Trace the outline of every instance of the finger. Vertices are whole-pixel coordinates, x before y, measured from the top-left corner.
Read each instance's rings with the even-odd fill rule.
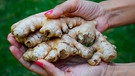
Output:
[[[24,54],[20,51],[19,50],[16,46],[10,46],[10,48],[9,48],[11,52],[15,57],[18,61],[22,56]]]
[[[15,46],[19,48],[21,47],[21,44],[17,42],[12,34],[10,33],[8,36],[7,40],[8,40],[10,44]]]
[[[44,76],[46,75],[47,76],[47,73],[40,67],[33,63],[28,62],[24,60],[22,56],[23,54],[17,47],[13,46],[11,46],[10,49],[11,52],[18,61],[28,69],[32,71],[41,75],[45,75]]]
[[[45,12],[47,11],[43,12],[33,15],[36,17],[44,17],[44,13],[47,13]]]
[[[21,49],[19,50],[24,53],[25,52],[27,48],[22,45],[15,40],[14,36],[10,33],[8,36],[8,41],[9,41],[11,45],[16,46],[16,47]]]
[[[109,29],[109,24],[107,23],[108,21],[104,18],[100,18],[100,17],[96,19],[94,20],[96,20],[98,24],[97,24],[96,28],[99,32],[103,32],[108,29]]]
[[[42,59],[38,60],[35,62],[35,63],[44,69],[45,69],[45,70],[49,76],[65,76],[63,71],[62,71],[53,65],[53,64],[46,61]]]
[[[66,1],[63,3],[57,6],[52,10],[50,10],[44,14],[49,18],[57,18],[63,15],[71,15],[69,14],[73,12],[78,9],[77,8],[77,7],[79,3],[79,0],[70,0]]]

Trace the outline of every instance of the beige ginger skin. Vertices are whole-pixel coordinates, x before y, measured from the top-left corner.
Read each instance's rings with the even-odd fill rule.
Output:
[[[116,58],[116,53],[114,45],[111,44],[107,41],[105,36],[104,36],[99,32],[95,28],[97,24],[95,21],[87,21],[79,17],[75,17],[71,18],[67,17],[56,19],[48,19],[45,17],[39,17],[31,16],[29,17],[24,19],[12,25],[11,29],[12,33],[15,37],[18,42],[22,43],[29,48],[25,53],[24,52],[23,58],[28,61],[34,61],[38,59],[44,59],[50,62],[54,62],[58,60],[59,59],[64,59],[70,56],[78,55],[86,59],[90,65],[98,65],[101,61],[102,60],[106,62],[110,62],[112,59]],[[87,47],[82,44],[88,44],[92,46],[88,47]]]

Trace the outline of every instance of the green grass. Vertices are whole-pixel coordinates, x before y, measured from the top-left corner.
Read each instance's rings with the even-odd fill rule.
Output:
[[[38,76],[38,75],[30,71],[29,71],[22,66],[11,54],[9,50],[9,48],[10,44],[8,43],[7,38],[8,33],[10,33],[10,28],[12,24],[24,18],[33,14],[48,10],[52,8],[58,4],[62,3],[65,0],[0,0],[0,76]],[[133,25],[120,27],[112,29],[111,29],[105,32],[104,34],[108,36],[108,40],[112,43],[116,45],[117,49],[118,55],[117,59],[114,60],[114,62],[122,62],[124,63],[135,62],[135,42],[135,32],[134,34],[135,29],[135,25],[131,24]],[[99,0],[92,0],[97,2],[101,0]]]

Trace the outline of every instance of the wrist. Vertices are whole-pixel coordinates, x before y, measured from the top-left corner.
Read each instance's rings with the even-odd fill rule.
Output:
[[[115,2],[116,1],[112,2],[111,0],[109,1],[103,1],[99,3],[101,7],[104,11],[104,18],[106,18],[106,23],[108,24],[108,28],[112,28],[110,27],[114,26],[119,24],[115,21],[115,17],[117,16],[117,9],[116,11],[117,8],[115,4],[114,6]]]
[[[135,17],[133,16],[135,16],[134,12],[135,14],[135,9],[132,7],[135,7],[135,1],[133,0],[110,0],[108,1],[104,1],[99,3],[104,10],[105,12],[105,14],[104,14],[107,19],[108,27],[110,28],[124,25],[128,24],[135,23]]]
[[[103,76],[134,76],[135,74],[134,69],[135,71],[135,63],[129,63],[127,64],[109,64],[106,70],[107,71],[105,71]]]

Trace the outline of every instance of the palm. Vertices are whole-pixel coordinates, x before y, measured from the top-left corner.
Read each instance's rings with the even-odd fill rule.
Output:
[[[63,71],[67,72],[71,74],[71,76],[90,76],[88,75],[95,76],[101,76],[102,73],[105,68],[105,66],[108,66],[104,63],[102,63],[98,66],[90,66],[86,61],[86,60],[78,56],[73,56],[75,57],[71,57],[64,60],[59,60],[58,62],[54,63],[54,65]]]
[[[86,63],[87,64],[81,64],[74,67],[70,67],[67,71],[73,73],[73,76],[101,76],[102,73],[104,68],[105,64],[103,64],[99,66],[90,66],[90,65]]]

